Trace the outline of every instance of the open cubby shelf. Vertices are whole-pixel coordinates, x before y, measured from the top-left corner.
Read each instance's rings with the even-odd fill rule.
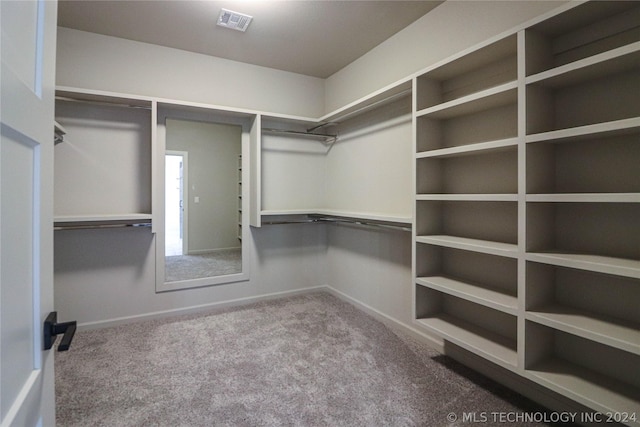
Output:
[[[636,419],[617,420],[629,425],[640,425],[640,370],[640,318],[637,308],[640,303],[640,97],[640,3],[617,1],[602,2],[591,1],[561,8],[513,34],[464,52],[414,78],[415,168],[416,185],[414,230],[415,322],[436,335],[597,411],[636,412]],[[496,322],[512,325],[513,329],[500,329]]]
[[[517,297],[506,293],[502,290],[499,290],[480,285],[442,276],[429,276],[425,277],[417,277],[416,284],[443,292],[510,314],[516,314],[517,306]]]

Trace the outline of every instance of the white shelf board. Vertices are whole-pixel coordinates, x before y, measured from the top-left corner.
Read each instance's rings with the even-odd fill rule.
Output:
[[[613,347],[640,355],[640,325],[635,323],[609,317],[565,306],[553,305],[546,305],[527,312],[526,317],[529,320],[572,334]]]
[[[289,210],[265,210],[261,211],[261,216],[293,215],[323,215],[341,217],[366,220],[390,222],[399,223],[405,225],[412,225],[412,216],[383,215],[364,212],[357,212],[333,210],[321,209],[291,209]]]
[[[433,289],[494,309],[513,315],[517,315],[517,308],[518,304],[517,297],[505,293],[501,291],[484,287],[442,276],[416,277],[416,284]]]
[[[464,115],[517,102],[517,82],[514,81],[491,88],[447,102],[421,110],[416,113],[416,117],[427,116],[440,119],[444,119]]]
[[[554,265],[578,269],[616,275],[634,278],[640,278],[640,261],[638,260],[609,257],[597,255],[557,252],[528,252],[526,256],[526,260]]]
[[[416,200],[421,201],[492,201],[499,202],[504,201],[511,202],[509,201],[517,202],[518,198],[518,194],[506,193],[504,194],[419,194],[416,196]]]
[[[518,138],[507,138],[502,140],[483,142],[459,146],[454,147],[450,147],[420,152],[416,154],[416,159],[425,158],[441,158],[461,156],[469,155],[482,154],[489,152],[503,150],[508,148],[517,146],[518,142]]]
[[[81,215],[66,215],[54,216],[54,223],[69,223],[86,222],[127,221],[150,220],[152,219],[152,214],[140,213],[126,213],[122,214],[103,214]]]
[[[526,372],[528,377],[544,385],[561,394],[569,397],[586,406],[604,413],[611,412],[618,412],[637,413],[640,406],[640,389],[615,380],[608,377],[560,359],[550,359],[534,366]]]
[[[516,244],[498,242],[444,235],[429,235],[427,236],[416,236],[416,242],[429,244],[483,253],[514,258],[518,257],[518,248]]]
[[[404,96],[408,96],[412,90],[412,78],[406,78],[389,85],[364,97],[342,107],[319,118],[317,122],[321,123],[330,122],[339,122],[348,118],[367,111],[372,108],[381,106],[387,103]]]
[[[527,135],[525,138],[525,143],[550,142],[555,142],[559,143],[566,142],[570,142],[577,139],[586,139],[600,137],[610,134],[612,135],[619,135],[640,132],[640,117],[633,117],[619,120],[569,128]]]
[[[504,337],[472,324],[456,318],[445,313],[439,313],[428,317],[417,319],[419,324],[434,332],[446,340],[475,353],[508,369],[512,370],[516,368],[517,362],[516,341]]]
[[[529,194],[525,197],[527,202],[588,202],[611,203],[640,203],[640,193],[558,193],[554,194]]]
[[[570,63],[565,65],[530,76],[525,79],[525,84],[540,84],[544,86],[554,87],[580,83],[580,82],[597,78],[636,68],[640,59],[640,42],[636,42]]]

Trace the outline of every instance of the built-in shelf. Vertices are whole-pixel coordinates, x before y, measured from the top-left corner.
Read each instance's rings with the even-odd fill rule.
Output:
[[[526,318],[532,321],[613,347],[640,355],[640,326],[636,323],[568,307],[553,304],[539,307],[527,312]]]
[[[340,217],[365,220],[396,223],[410,226],[412,222],[412,218],[403,216],[383,215],[368,213],[349,212],[343,211],[319,209],[294,209],[290,210],[261,210],[261,216],[275,216],[298,215],[319,215]]]
[[[497,107],[517,102],[517,82],[511,82],[491,88],[425,109],[417,112],[415,116],[427,116],[438,119],[444,119],[471,114],[472,113]]]
[[[417,322],[428,329],[437,333],[445,339],[459,346],[482,356],[500,365],[509,369],[515,369],[517,362],[516,341],[512,340],[445,313],[438,313],[429,317],[417,319]]]
[[[490,201],[501,202],[518,201],[518,194],[418,194],[416,196],[416,200],[421,201]]]
[[[417,277],[416,284],[433,289],[489,307],[512,315],[516,314],[518,304],[516,296],[508,294],[500,290],[490,288],[442,276],[430,276],[426,277]]]
[[[640,278],[640,260],[624,259],[597,255],[573,253],[555,252],[538,252],[534,253],[527,253],[526,260],[554,265],[591,271],[635,278]]]
[[[526,78],[526,84],[539,84],[550,87],[562,86],[579,83],[583,81],[630,70],[637,68],[640,60],[640,41],[608,51],[539,73]]]
[[[640,203],[640,193],[560,193],[556,194],[529,194],[525,197],[527,202],[577,202],[618,203]]]
[[[613,136],[639,132],[640,126],[640,118],[636,117],[611,121],[581,126],[577,126],[572,128],[562,129],[546,132],[530,134],[526,136],[525,140],[527,143],[548,142],[555,142],[560,143],[586,137],[595,138],[602,137],[606,135]]]
[[[59,223],[95,222],[124,221],[143,221],[152,219],[152,215],[143,213],[128,213],[124,214],[106,214],[84,215],[79,215],[57,216],[54,218],[54,222]]]
[[[416,154],[416,158],[443,158],[461,156],[479,154],[487,152],[498,151],[504,150],[506,148],[516,146],[518,142],[518,138],[507,138],[502,140],[483,142],[454,147],[444,148],[420,152]]]
[[[452,236],[444,235],[431,235],[427,236],[416,236],[416,242],[441,246],[496,255],[515,258],[518,254],[517,245],[513,244],[475,239]]]
[[[613,419],[628,425],[640,425],[640,318],[637,313],[640,278],[640,100],[637,95],[640,84],[640,4],[624,1],[588,2],[563,7],[518,32],[465,51],[416,75],[414,90],[415,171],[414,304],[415,322],[446,342],[453,343],[597,411],[635,415],[635,419]]]
[[[557,358],[551,358],[534,365],[527,372],[528,376],[538,382],[563,395],[567,396],[584,405],[605,414],[609,413],[614,414],[637,414],[640,406],[640,389],[595,372],[568,361]],[[626,425],[637,425],[638,421],[627,420]]]

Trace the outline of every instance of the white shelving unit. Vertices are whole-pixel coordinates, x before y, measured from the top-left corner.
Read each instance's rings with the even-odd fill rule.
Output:
[[[281,223],[292,216],[322,215],[374,222],[397,223],[407,226],[412,222],[411,208],[410,171],[404,166],[411,155],[411,78],[378,91],[319,119],[278,115],[261,115],[260,152],[260,180],[262,189],[260,200],[260,217],[268,219],[265,223]],[[370,165],[385,160],[388,167],[383,175]]]
[[[599,412],[635,413],[635,417],[620,421],[632,426],[640,423],[640,311],[640,113],[640,4],[614,1],[576,4],[530,24],[514,33],[456,56],[418,74],[414,80],[415,166],[416,185],[414,231],[415,313],[416,324],[448,341]]]
[[[152,214],[152,100],[145,98],[125,97],[91,91],[61,89],[56,92],[56,121],[64,127],[65,134],[64,141],[55,145],[55,225],[59,228],[78,226],[120,225],[151,224]]]

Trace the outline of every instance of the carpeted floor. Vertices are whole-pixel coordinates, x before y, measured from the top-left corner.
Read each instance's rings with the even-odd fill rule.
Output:
[[[165,259],[165,281],[169,282],[224,275],[233,274],[242,272],[242,264],[241,248],[236,249],[222,250],[206,253],[189,255],[167,256]]]
[[[56,352],[56,390],[57,422],[59,426],[337,426],[463,426],[462,412],[528,412],[541,410],[532,403],[415,341],[398,335],[379,322],[352,306],[327,293],[314,293],[221,310],[205,315],[191,315],[77,333],[69,352]],[[456,414],[458,421],[452,421],[450,413]]]

